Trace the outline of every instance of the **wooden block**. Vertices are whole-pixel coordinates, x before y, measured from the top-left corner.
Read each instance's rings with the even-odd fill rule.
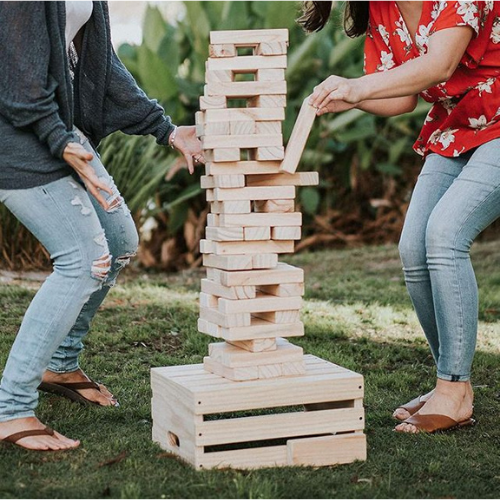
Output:
[[[264,121],[260,122],[255,122],[255,133],[260,134],[272,134],[270,135],[282,134],[282,125],[281,121]]]
[[[206,235],[207,239],[220,242],[237,241],[244,241],[244,228],[240,228],[234,227],[230,228],[218,227],[206,227]],[[216,253],[214,252],[201,252],[204,253]]]
[[[228,271],[241,270],[249,270],[253,269],[252,260],[252,255],[223,255],[205,254],[203,257],[203,265],[207,267],[220,269]]]
[[[214,58],[225,57],[233,57],[237,55],[237,50],[234,44],[229,43],[227,44],[209,44],[209,56]]]
[[[261,42],[257,47],[255,51],[256,54],[266,56],[273,55],[286,54],[288,45],[287,42]]]
[[[245,176],[238,174],[223,174],[225,175],[209,176],[202,176],[200,180],[201,186],[204,189],[212,189],[216,187],[221,188],[237,188],[245,186]]]
[[[251,320],[251,325],[247,327],[235,327],[225,328],[205,320],[199,320],[198,325],[199,331],[212,336],[216,338],[220,338],[230,342],[253,340],[280,337],[295,337],[304,335],[304,326],[302,322],[287,324],[274,324],[261,319],[253,317]]]
[[[230,124],[227,122],[205,122],[201,126],[197,126],[202,133],[198,134],[201,136],[207,136],[220,135],[224,136],[230,134]]]
[[[225,366],[221,363],[214,360],[207,356],[204,359],[203,365],[205,370],[209,372],[234,381],[245,381],[258,379],[258,367],[250,366],[235,368]]]
[[[298,166],[316,116],[317,109],[308,104],[309,98],[308,96],[303,102],[301,108],[290,137],[285,155],[281,168],[282,172],[294,173]]]
[[[220,218],[221,214],[213,214],[209,213],[207,216],[207,227],[217,227],[221,226],[220,222]]]
[[[231,135],[240,136],[248,136],[246,135],[256,134],[256,123],[252,120],[244,120],[242,121],[233,121],[229,122],[230,132]],[[279,130],[275,135],[281,135],[281,130]],[[261,123],[267,123],[266,121]]]
[[[264,338],[260,339],[257,339],[241,341],[229,341],[230,344],[238,348],[243,349],[250,352],[257,352],[272,351],[276,350],[277,345],[276,342],[276,338]]]
[[[248,175],[246,182],[247,186],[283,186],[287,185],[302,186],[319,185],[319,174],[316,172],[299,172],[294,174],[283,173],[279,174],[263,175]]]
[[[264,285],[258,287],[258,290],[263,293],[280,297],[288,297],[303,296],[305,288],[303,283],[292,283],[288,284]],[[204,291],[203,288],[202,286],[202,291]],[[232,297],[226,297],[229,298],[234,298]]]
[[[278,264],[278,254],[257,254],[252,257],[252,265],[253,269],[270,269],[275,268]]]
[[[247,214],[251,212],[251,202],[248,200],[238,200],[236,201],[217,201],[211,202],[211,212],[215,214]]]
[[[238,98],[260,96],[261,94],[272,95],[286,95],[287,90],[286,81],[278,82],[262,82],[251,81],[247,82],[232,82],[206,83],[204,92],[205,96],[221,96],[227,98]],[[271,107],[281,107],[278,105],[274,105]]]
[[[204,247],[206,250],[201,253],[214,254],[217,256],[234,256],[237,262],[239,261],[239,256],[248,256],[248,254],[257,254],[262,253],[269,254],[294,253],[294,241],[278,241],[268,240],[266,241],[214,241],[210,244],[206,243]],[[212,241],[210,240],[200,240],[203,241]]]
[[[271,239],[271,227],[260,227],[248,227],[242,228],[244,232],[244,240],[246,241],[263,240],[267,240]]]
[[[255,212],[262,213],[293,213],[295,210],[295,200],[257,200],[253,202]]]
[[[213,109],[223,109],[227,107],[227,102],[225,97],[221,95],[217,96],[205,96],[200,97],[200,110]]]
[[[256,81],[285,81],[285,69],[275,69],[281,67],[275,66],[271,69],[262,69],[258,69],[256,73]],[[265,60],[270,58],[275,59],[275,57],[264,57]]]
[[[259,295],[256,298],[243,300],[233,300],[222,298],[218,299],[218,310],[224,314],[249,313],[253,313],[270,312],[275,313],[279,311],[288,311],[292,309],[300,309],[302,306],[302,299],[300,296],[292,297],[282,297]],[[288,323],[292,323],[295,321],[288,321]]]
[[[292,466],[322,466],[326,465],[350,463],[356,460],[366,460],[366,436],[360,432],[355,434],[324,436],[299,439],[295,439],[287,441],[288,456],[288,463]]]
[[[205,133],[204,124],[197,124],[195,125],[196,137],[200,139],[205,135]]]
[[[230,71],[239,73],[248,72],[254,72],[258,70],[265,69],[271,70],[280,69],[284,75],[284,70],[287,66],[287,57],[284,55],[270,55],[266,57],[257,55],[252,55],[250,56],[238,56],[231,58],[216,58],[208,60],[206,65],[207,71]]]
[[[284,213],[277,213],[262,213],[240,214],[222,214],[218,216],[217,225],[225,227],[232,226],[251,227],[268,226],[272,227],[289,226],[302,226],[302,213],[298,212]]]
[[[281,324],[298,322],[300,319],[300,310],[296,309],[297,310],[285,310],[269,312],[257,312],[253,315],[258,318],[263,319],[272,323]]]
[[[240,148],[218,148],[204,152],[206,161],[211,162],[238,162],[240,159]]]
[[[284,107],[250,108],[238,108],[216,109],[207,109],[204,113],[204,122],[208,123],[212,122],[231,121],[283,121],[285,118],[285,114]]]
[[[205,122],[205,116],[206,112],[202,111],[197,111],[195,114],[195,124],[197,125],[204,124]]]
[[[230,82],[234,81],[234,76],[233,72],[229,70],[213,69],[207,69],[205,73],[205,80],[207,83]],[[221,58],[221,61],[228,59],[226,58]],[[217,61],[217,59],[214,60]]]
[[[295,362],[302,361],[303,357],[303,349],[279,337],[276,341],[276,349],[272,351],[254,352],[250,352],[225,342],[213,343],[209,345],[209,355],[211,359],[224,365],[231,368],[236,368],[253,366],[270,365],[278,364],[288,362]]]
[[[205,168],[206,175],[217,175],[230,173],[233,174],[271,174],[278,173],[281,162],[277,161],[257,162],[259,161],[243,161],[220,163],[216,163],[207,161]]]
[[[282,369],[282,365],[283,364],[279,363],[274,364],[258,366],[258,379],[268,379],[277,377],[281,377],[283,374]]]
[[[256,95],[249,99],[248,104],[249,107],[262,108],[286,108],[286,94],[280,95],[270,95],[266,92],[265,94]]]
[[[221,201],[244,200],[268,200],[273,198],[284,199],[295,199],[295,186],[283,186],[273,187],[253,187],[247,188],[225,189],[215,188],[212,193],[211,190],[207,190],[207,201]]]
[[[235,300],[242,299],[252,299],[256,297],[256,286],[243,286],[227,287],[207,279],[201,279],[201,291],[208,294],[223,298]]]
[[[283,159],[285,155],[285,149],[281,146],[271,146],[269,147],[257,147],[255,155],[255,160],[259,161],[263,161],[278,160]]]
[[[272,240],[301,240],[301,226],[296,226],[294,227],[272,227]]]
[[[202,239],[200,241],[200,253],[205,254],[213,254],[214,252],[214,244],[212,240]]]
[[[223,327],[225,328],[250,326],[251,322],[251,316],[249,313],[233,314],[224,314],[220,313],[217,309],[213,308],[204,307],[200,307],[200,318]]]
[[[302,269],[282,263],[278,263],[277,268],[270,270],[248,270],[230,272],[217,269],[214,275],[220,279],[220,283],[226,286],[259,285],[290,283],[299,283],[304,281],[304,271]]]
[[[213,308],[217,309],[218,307],[218,298],[215,296],[202,292],[200,292],[199,297],[199,301],[200,307],[209,308]]]
[[[279,42],[288,42],[288,29],[264,29],[262,30],[244,30],[212,31],[210,34],[210,44],[232,44],[245,47],[264,43]]]
[[[232,148],[260,148],[272,149],[275,147],[282,147],[283,141],[282,135],[278,134],[273,135],[259,134],[250,134],[248,135],[205,135],[202,139],[202,143],[203,149]]]
[[[303,375],[305,372],[305,365],[303,361],[298,361],[300,362],[292,362],[284,363],[281,365],[282,373],[283,376],[294,376]]]

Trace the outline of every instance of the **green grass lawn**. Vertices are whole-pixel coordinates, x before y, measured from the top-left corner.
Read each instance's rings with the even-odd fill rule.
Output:
[[[499,387],[500,335],[500,243],[492,242],[475,245],[473,255],[480,288],[480,329],[474,369],[476,427],[434,436],[394,434],[391,413],[396,406],[433,387],[434,366],[406,293],[395,246],[301,254],[286,260],[306,270],[305,338],[296,340],[306,351],[364,374],[366,382],[366,430],[368,441],[368,461],[329,468],[290,468],[249,471],[226,470],[197,472],[164,452],[150,440],[151,430],[149,371],[151,367],[201,362],[211,339],[197,332],[197,293],[203,270],[170,275],[148,275],[129,271],[120,284],[115,287],[95,321],[82,361],[83,369],[109,386],[122,403],[119,409],[84,407],[47,394],[40,395],[39,418],[65,434],[83,440],[80,449],[63,453],[28,452],[17,448],[0,447],[0,497],[5,498],[394,498],[497,498],[500,490],[500,431],[496,424],[500,413]],[[23,314],[39,283],[21,282],[0,286],[0,366],[3,366]]]

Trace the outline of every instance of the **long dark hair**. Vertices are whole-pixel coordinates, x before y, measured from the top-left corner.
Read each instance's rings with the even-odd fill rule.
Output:
[[[368,26],[369,14],[369,1],[346,1],[344,13],[344,27],[346,34],[350,37],[357,37],[366,34]],[[323,1],[305,1],[303,4],[303,11],[302,15],[297,21],[303,28],[306,32],[316,32],[321,30],[325,26],[329,19],[332,8],[333,2]]]

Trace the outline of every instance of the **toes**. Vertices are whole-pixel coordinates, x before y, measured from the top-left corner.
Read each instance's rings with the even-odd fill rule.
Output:
[[[393,429],[397,432],[410,433],[416,433],[419,431],[418,430],[414,425],[406,423],[402,423],[398,425]]]
[[[409,412],[406,410],[402,408],[399,408],[395,410],[393,414],[393,418],[395,418],[399,420],[405,420],[411,416]]]

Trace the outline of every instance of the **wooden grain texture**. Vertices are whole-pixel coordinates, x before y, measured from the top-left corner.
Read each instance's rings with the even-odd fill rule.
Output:
[[[245,72],[254,72],[263,69],[268,69],[272,70],[277,69],[285,69],[287,66],[287,57],[284,55],[270,55],[266,56],[254,55],[242,56],[208,59],[206,65],[207,71],[219,71],[223,70],[236,72],[240,73]]]
[[[210,44],[232,44],[236,46],[248,46],[257,45],[261,43],[284,42],[288,42],[288,29],[263,29],[261,30],[238,30],[214,31],[210,32]]]

